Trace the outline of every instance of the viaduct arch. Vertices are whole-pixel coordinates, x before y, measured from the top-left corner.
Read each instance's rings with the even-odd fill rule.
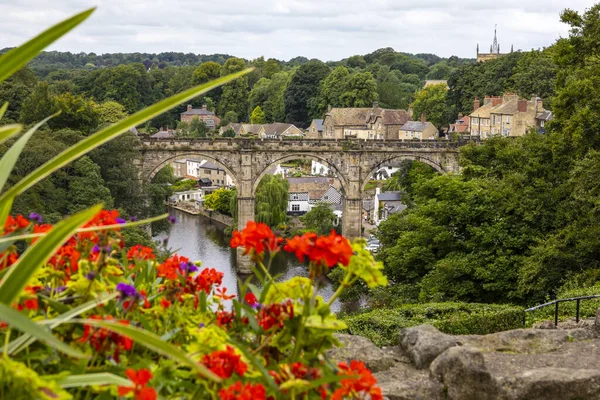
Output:
[[[157,139],[144,135],[140,135],[140,159],[135,160],[139,170],[141,181],[148,181],[163,167],[174,159],[194,157],[201,157],[223,166],[225,170],[236,182],[238,193],[238,229],[244,228],[247,221],[254,219],[254,197],[258,183],[273,165],[290,160],[301,159],[317,160],[333,168],[342,184],[344,196],[342,233],[349,238],[361,236],[362,218],[362,193],[374,170],[387,163],[399,159],[409,159],[421,161],[444,173],[459,173],[458,157],[459,147],[477,142],[469,139],[454,142],[445,140],[435,141],[423,140],[355,140],[317,139],[290,140],[231,138],[204,138],[200,139],[180,138]],[[238,268],[241,273],[250,273],[249,259],[238,257]]]

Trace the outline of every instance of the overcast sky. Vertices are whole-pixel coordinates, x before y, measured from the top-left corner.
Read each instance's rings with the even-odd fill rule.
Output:
[[[51,49],[75,52],[147,52],[156,53],[166,51],[188,52],[205,54],[224,53],[252,59],[262,55],[286,60],[298,56],[328,60],[337,60],[356,54],[365,54],[383,47],[392,47],[398,51],[413,53],[432,53],[442,56],[474,57],[477,41],[483,51],[488,51],[493,38],[494,24],[498,24],[498,38],[502,51],[508,51],[513,43],[515,49],[527,50],[551,45],[559,36],[566,36],[568,28],[559,22],[559,13],[566,5],[581,12],[595,3],[591,0],[506,0],[500,1],[476,0],[194,0],[0,0],[0,48],[18,45],[39,31],[78,11],[97,5],[98,9],[84,24],[55,44]]]

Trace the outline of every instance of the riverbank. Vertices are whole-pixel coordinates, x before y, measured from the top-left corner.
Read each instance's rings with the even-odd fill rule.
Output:
[[[226,227],[230,227],[234,225],[234,221],[232,217],[210,210],[202,209],[204,208],[199,209],[192,206],[186,207],[188,206],[177,204],[179,205],[169,205],[169,207],[173,208],[186,213],[193,215],[198,215],[203,216],[213,221],[221,224]]]

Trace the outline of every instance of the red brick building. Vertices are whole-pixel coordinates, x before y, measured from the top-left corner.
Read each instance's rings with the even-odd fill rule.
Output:
[[[187,105],[187,111],[180,114],[180,120],[183,122],[191,122],[194,118],[198,118],[204,122],[209,130],[215,129],[220,123],[220,119],[211,111],[207,110],[207,106],[203,105],[201,109],[194,109],[191,105]]]

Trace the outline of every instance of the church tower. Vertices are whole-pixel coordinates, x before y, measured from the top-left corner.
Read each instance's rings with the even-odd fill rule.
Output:
[[[490,45],[490,49],[489,53],[479,53],[479,44],[477,44],[477,54],[476,54],[478,62],[483,62],[498,58],[506,54],[507,53],[500,53],[500,46],[498,42],[497,33],[497,25],[495,25],[494,32],[494,36],[492,44]],[[513,48],[511,44],[511,52],[512,54]]]

